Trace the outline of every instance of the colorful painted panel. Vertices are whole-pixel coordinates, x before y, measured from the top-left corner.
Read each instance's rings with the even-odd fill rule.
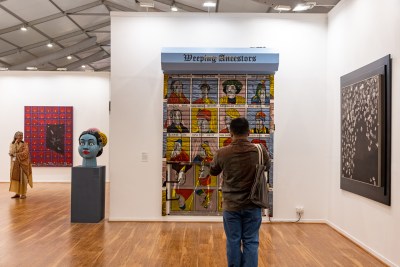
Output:
[[[186,75],[164,75],[163,130],[163,156],[167,166],[167,173],[163,182],[166,191],[165,198],[167,205],[167,214],[174,215],[200,215],[221,214],[223,201],[221,192],[222,178],[210,175],[208,163],[212,161],[217,150],[222,147],[227,146],[232,142],[229,131],[230,123],[234,118],[245,117],[249,120],[251,131],[249,139],[252,143],[265,145],[273,160],[274,104],[273,94],[274,90],[274,75]],[[273,188],[272,169],[271,167],[270,180],[271,189]],[[269,211],[272,216],[272,190],[271,193],[271,207]]]
[[[25,140],[29,143],[30,147],[31,158],[33,166],[40,167],[69,167],[73,165],[73,107],[69,106],[25,106]]]

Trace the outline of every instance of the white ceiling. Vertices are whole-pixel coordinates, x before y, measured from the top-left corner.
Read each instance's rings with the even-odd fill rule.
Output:
[[[154,0],[154,8],[148,8],[140,7],[140,1],[153,1],[150,0],[5,0],[0,0],[0,67],[18,70],[25,70],[27,66],[36,67],[40,70],[57,70],[57,68],[65,68],[69,70],[110,71],[110,11],[143,12],[171,12],[170,7],[174,4],[180,10],[177,12],[207,12],[238,13],[278,13],[273,7],[279,5],[287,5],[293,7],[303,0],[208,0],[216,3],[216,7],[211,8],[203,7],[204,0]],[[317,0],[315,8],[301,13],[327,13],[341,0]],[[19,30],[24,24],[28,30],[26,31]],[[47,47],[47,43],[53,43],[53,48]],[[71,55],[72,59],[67,59],[67,55]],[[97,40],[89,40],[92,36]]]

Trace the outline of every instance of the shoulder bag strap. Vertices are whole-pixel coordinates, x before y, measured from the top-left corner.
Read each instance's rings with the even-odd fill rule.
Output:
[[[259,160],[259,165],[263,165],[264,162],[263,157],[263,150],[262,152],[261,144],[255,144],[257,148],[258,152]]]

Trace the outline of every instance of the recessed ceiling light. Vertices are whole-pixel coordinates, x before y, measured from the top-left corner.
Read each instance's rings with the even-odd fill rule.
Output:
[[[216,7],[216,3],[212,2],[204,2],[203,5],[205,7]]]
[[[27,27],[24,25],[19,29],[22,31],[27,31]]]
[[[308,2],[304,3],[301,3],[297,4],[295,8],[294,7],[293,11],[302,11],[309,10],[316,6],[316,2]]]
[[[290,11],[291,9],[291,7],[287,5],[276,5],[278,6],[274,6],[274,10],[281,11]]]
[[[72,56],[67,56],[67,59],[70,60],[72,59]]]
[[[48,42],[47,47],[52,48],[53,46],[53,44],[52,43],[49,43]]]
[[[140,1],[139,5],[141,6],[139,7],[143,7],[150,8],[148,7],[153,8],[154,8],[154,1],[145,0],[141,0],[143,1]]]
[[[80,66],[83,68],[86,68],[86,66],[84,65]]]
[[[37,67],[26,67],[26,70],[37,70]]]
[[[178,8],[174,5],[171,6],[171,11],[176,12],[178,11]]]
[[[0,67],[0,71],[7,71],[9,69],[6,67]]]

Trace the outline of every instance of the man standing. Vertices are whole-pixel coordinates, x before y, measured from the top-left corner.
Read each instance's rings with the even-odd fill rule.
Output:
[[[258,151],[255,145],[251,144],[247,139],[250,133],[248,121],[244,118],[237,118],[232,120],[230,127],[230,132],[232,139],[231,144],[218,150],[211,164],[210,175],[217,175],[223,172],[223,182],[222,186],[223,202],[223,216],[224,228],[227,240],[226,245],[228,264],[229,267],[249,266],[253,267],[258,265],[259,230],[261,223],[261,208],[254,204],[249,200],[249,196],[256,172],[256,164],[258,164]],[[266,149],[262,147],[266,169],[268,170],[270,166],[270,160]]]

